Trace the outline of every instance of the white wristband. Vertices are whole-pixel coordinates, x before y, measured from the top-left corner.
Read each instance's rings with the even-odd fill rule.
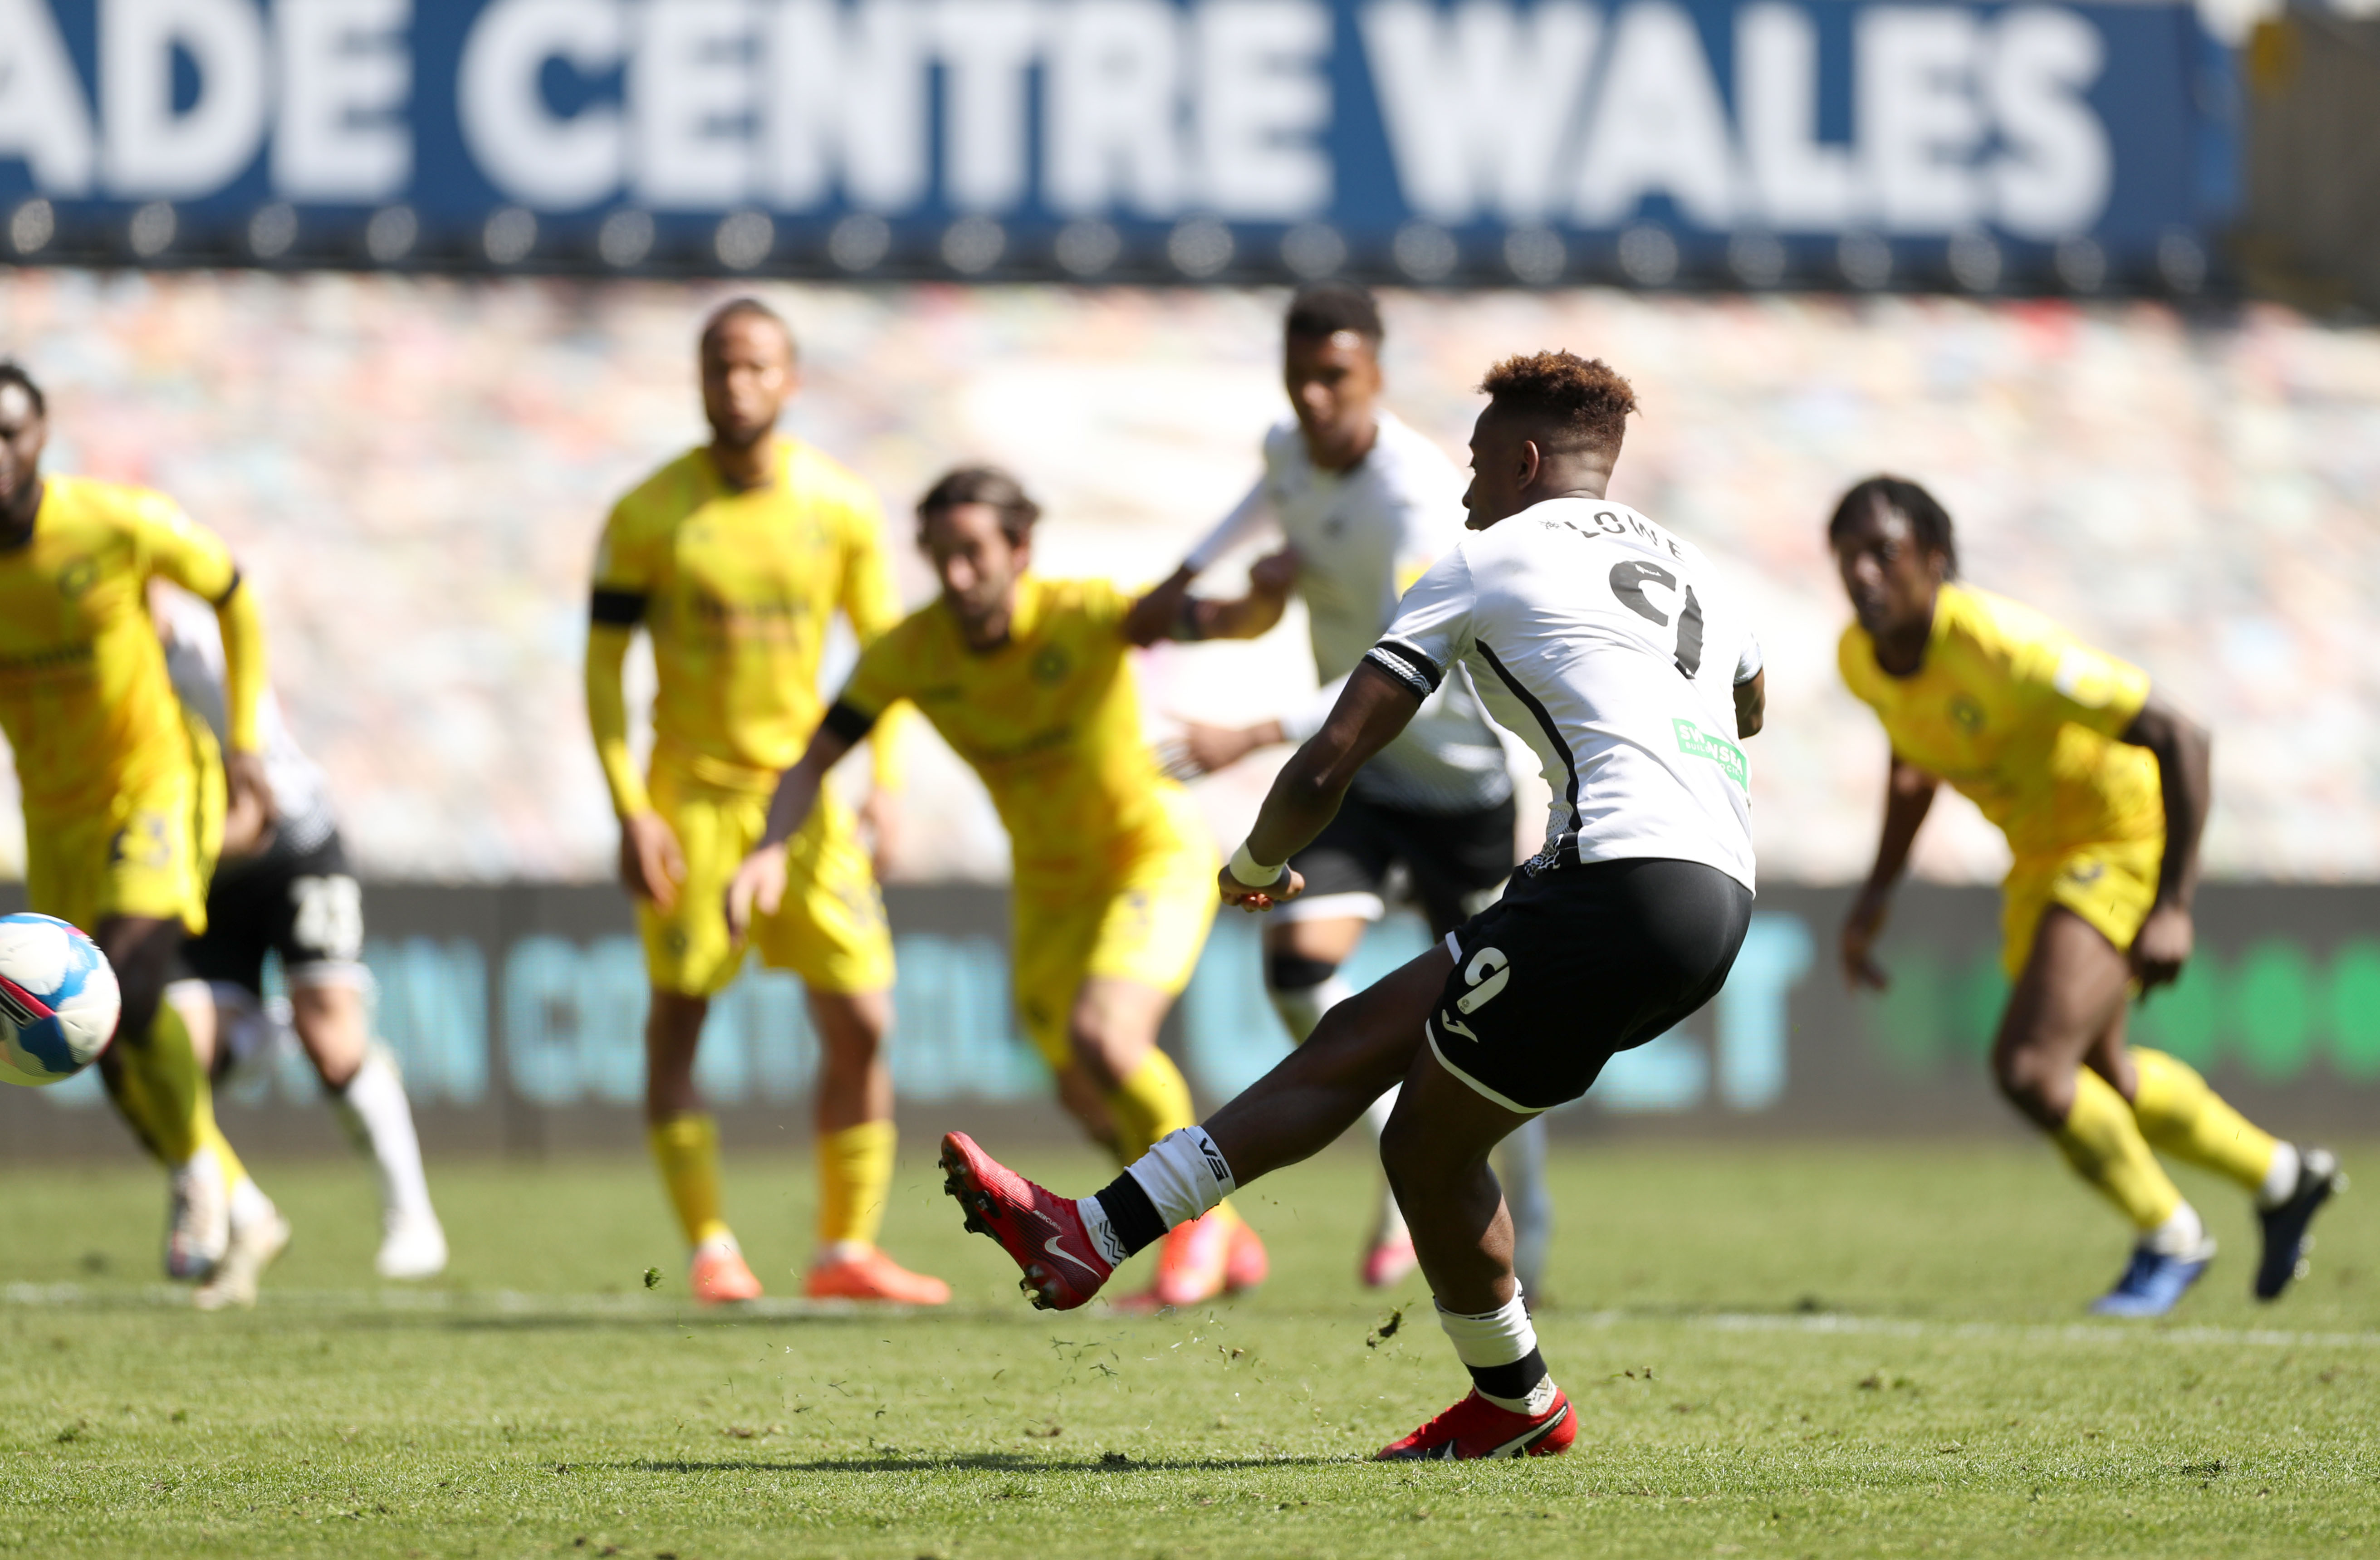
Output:
[[[1245,888],[1262,889],[1278,886],[1287,872],[1287,863],[1267,865],[1257,863],[1244,840],[1230,859],[1227,869]]]

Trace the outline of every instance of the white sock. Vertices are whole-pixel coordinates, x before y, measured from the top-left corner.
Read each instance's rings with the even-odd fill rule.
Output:
[[[1169,1229],[1199,1218],[1221,1203],[1236,1187],[1228,1165],[1203,1127],[1193,1126],[1167,1134],[1126,1172],[1148,1197]]]
[[[1517,1285],[1512,1300],[1498,1311],[1482,1314],[1454,1313],[1439,1306],[1436,1310],[1439,1323],[1464,1365],[1474,1371],[1512,1364],[1527,1358],[1539,1345]],[[1512,1412],[1542,1415],[1551,1405],[1557,1389],[1548,1373],[1531,1386],[1525,1397],[1509,1398],[1480,1391],[1482,1397]]]
[[[2189,1258],[2197,1256],[2207,1242],[2202,1219],[2192,1206],[2184,1200],[2164,1223],[2143,1237],[2140,1244],[2163,1255]]]
[[[418,1140],[402,1079],[391,1057],[375,1045],[345,1089],[333,1095],[334,1109],[375,1162],[385,1212],[403,1216],[434,1218]]]
[[[251,1228],[276,1216],[276,1207],[250,1178],[242,1175],[231,1189],[229,1196],[229,1221],[234,1229]]]
[[[1113,1231],[1111,1224],[1102,1205],[1095,1196],[1075,1200],[1075,1207],[1094,1247],[1111,1268],[1121,1265],[1130,1255]]]
[[[1269,992],[1278,1015],[1294,1041],[1301,1043],[1308,1038],[1328,1010],[1354,994],[1351,984],[1335,973],[1317,985],[1291,989],[1269,988]]]
[[[2295,1192],[2301,1169],[2301,1155],[2293,1143],[2284,1141],[2277,1143],[2274,1159],[2255,1197],[2256,1206],[2263,1210],[2275,1207],[2287,1201]]]

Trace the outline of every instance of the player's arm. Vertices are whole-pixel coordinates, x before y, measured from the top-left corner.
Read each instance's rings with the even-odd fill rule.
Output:
[[[840,591],[840,604],[863,651],[903,620],[903,611],[883,535],[883,520],[872,502],[847,516],[853,530]],[[873,837],[873,867],[880,879],[897,856],[901,828],[900,794],[905,786],[910,722],[902,705],[888,707],[869,732],[872,788],[861,809],[860,820]]]
[[[1291,855],[1311,843],[1336,813],[1357,771],[1403,731],[1469,648],[1476,591],[1464,550],[1458,547],[1431,568],[1404,596],[1387,633],[1358,662],[1321,729],[1303,744],[1278,774],[1250,835],[1219,877],[1223,901],[1259,911],[1303,891],[1303,878],[1285,865]]]
[[[1848,983],[1881,990],[1888,987],[1888,976],[1871,956],[1874,944],[1884,925],[1892,892],[1905,870],[1914,840],[1934,802],[1939,782],[1937,777],[1894,754],[1889,759],[1883,824],[1875,862],[1845,920],[1840,934],[1840,958]]]
[[[1758,734],[1765,726],[1765,670],[1755,673],[1747,681],[1734,683],[1732,693],[1739,739],[1747,739]]]
[[[2192,951],[2195,936],[2191,913],[2198,879],[2201,838],[2211,804],[2211,735],[2203,728],[2151,695],[2120,734],[2120,741],[2150,750],[2158,760],[2166,836],[2155,900],[2131,948],[2131,963],[2143,991],[2175,980]]]
[[[1224,901],[1256,912],[1303,891],[1303,877],[1285,865],[1290,856],[1312,842],[1338,812],[1349,786],[1361,768],[1405,729],[1427,694],[1369,659],[1355,667],[1323,728],[1298,749],[1278,774],[1248,837],[1218,878]]]
[[[1739,739],[1747,739],[1758,733],[1765,726],[1765,659],[1756,636],[1747,632],[1743,645],[1740,650],[1732,683],[1732,695]]]
[[[1123,635],[1134,646],[1146,647],[1162,639],[1256,638],[1279,623],[1297,575],[1298,559],[1293,550],[1284,548],[1257,561],[1250,569],[1250,590],[1243,597],[1225,599],[1194,597],[1190,590],[1196,577],[1216,561],[1259,530],[1270,519],[1270,509],[1261,480],[1166,580],[1137,599],[1124,620]]]
[[[625,659],[638,625],[645,620],[648,596],[631,584],[605,579],[601,567],[590,597],[589,629],[584,665],[585,695],[590,731],[621,830],[617,870],[629,893],[666,911],[672,909],[686,871],[681,848],[666,820],[655,811],[631,756],[624,675]],[[612,551],[608,538],[603,556],[608,562]]]
[[[261,613],[225,543],[212,533],[196,525],[168,500],[151,494],[138,510],[133,520],[154,573],[209,602],[214,611],[225,651],[225,751],[227,831],[234,818],[247,820],[244,830],[251,834],[268,825],[275,811],[261,753],[261,705],[268,671]]]
[[[840,699],[829,711],[797,763],[781,775],[770,804],[762,835],[733,876],[725,892],[725,915],[732,940],[742,941],[756,913],[773,914],[781,906],[786,884],[786,841],[804,826],[815,806],[831,770],[866,735],[875,720]]]

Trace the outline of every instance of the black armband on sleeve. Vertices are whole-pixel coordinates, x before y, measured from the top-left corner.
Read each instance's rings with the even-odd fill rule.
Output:
[[[1366,653],[1365,660],[1401,681],[1424,700],[1435,693],[1442,681],[1443,673],[1429,657],[1416,647],[1401,640],[1384,639]]]
[[[236,566],[230,581],[222,592],[212,600],[211,605],[219,610],[225,606],[240,588],[244,581],[244,575]]]
[[[879,716],[865,711],[839,698],[827,710],[821,721],[822,728],[848,744],[855,744],[866,738],[879,720]]]
[[[593,624],[604,626],[631,627],[642,621],[648,599],[645,593],[598,587],[592,591],[590,604],[590,620]]]

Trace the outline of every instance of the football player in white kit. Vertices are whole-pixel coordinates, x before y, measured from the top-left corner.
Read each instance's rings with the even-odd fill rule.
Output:
[[[1463,536],[1463,476],[1435,444],[1380,406],[1382,323],[1375,298],[1360,286],[1334,282],[1303,288],[1289,305],[1284,328],[1284,381],[1294,415],[1266,434],[1263,474],[1240,503],[1135,613],[1136,638],[1252,638],[1272,628],[1293,589],[1306,604],[1313,657],[1323,685],[1313,697],[1276,719],[1239,729],[1193,723],[1167,757],[1183,777],[1222,768],[1266,745],[1304,742],[1320,729],[1352,671],[1394,616],[1401,595]],[[1292,1038],[1303,1043],[1329,1010],[1354,993],[1340,969],[1385,911],[1391,871],[1402,866],[1436,938],[1494,901],[1514,866],[1515,801],[1504,750],[1467,679],[1459,670],[1432,693],[1401,734],[1363,768],[1335,819],[1293,862],[1308,890],[1267,924],[1264,964],[1268,992]],[[1535,1294],[1553,1227],[1541,1122],[1534,1119],[1505,1144],[1500,1158],[1516,1232],[1516,1266]],[[1387,1287],[1414,1268],[1413,1240],[1386,1183],[1361,1274],[1367,1286]],[[1231,601],[1191,596],[1192,581],[1228,551],[1270,533],[1284,544],[1252,566],[1250,593]],[[1376,1139],[1396,1101],[1390,1090],[1364,1119]]]
[[[218,1085],[271,1067],[292,1035],[313,1067],[347,1134],[374,1162],[382,1200],[382,1238],[374,1264],[382,1277],[424,1279],[444,1270],[448,1247],[428,1191],[410,1105],[394,1058],[370,1037],[365,1001],[372,978],[361,960],[363,933],[359,886],[348,870],[324,775],[292,737],[276,695],[268,687],[259,706],[262,752],[274,802],[273,817],[226,818],[226,849],[208,888],[208,931],[184,944],[183,959],[194,977],[175,982],[166,991],[190,1031],[193,1050]],[[191,597],[159,591],[152,604],[175,689],[186,707],[221,729],[224,707],[222,647],[212,613]],[[266,1000],[263,973],[267,951],[278,953],[288,995],[285,1003]]]
[[[1223,900],[1253,911],[1296,900],[1305,886],[1289,860],[1322,833],[1359,774],[1463,665],[1490,709],[1535,749],[1553,795],[1543,850],[1522,867],[1503,898],[1393,974],[1330,1011],[1305,1044],[1200,1126],[1173,1131],[1094,1197],[1061,1198],[1010,1172],[961,1132],[944,1138],[945,1187],[1023,1268],[1023,1288],[1043,1308],[1070,1309],[1093,1297],[1118,1264],[1256,1178],[1319,1152],[1391,1086],[1402,1087],[1381,1147],[1446,1331],[1474,1385],[1458,1404],[1381,1449],[1382,1460],[1552,1455],[1568,1449],[1577,1433],[1571,1406],[1548,1372],[1512,1268],[1512,1225],[1488,1160],[1494,1146],[1536,1115],[1583,1094],[1612,1055],[1649,1041],[1705,1004],[1724,984],[1751,919],[1754,865],[1743,738],[1762,724],[1761,656],[1733,593],[1694,545],[1604,494],[1633,399],[1627,382],[1602,363],[1549,352],[1499,364],[1472,441],[1471,535],[1428,571],[1353,674],[1327,721],[1280,772],[1251,833],[1219,878]]]

